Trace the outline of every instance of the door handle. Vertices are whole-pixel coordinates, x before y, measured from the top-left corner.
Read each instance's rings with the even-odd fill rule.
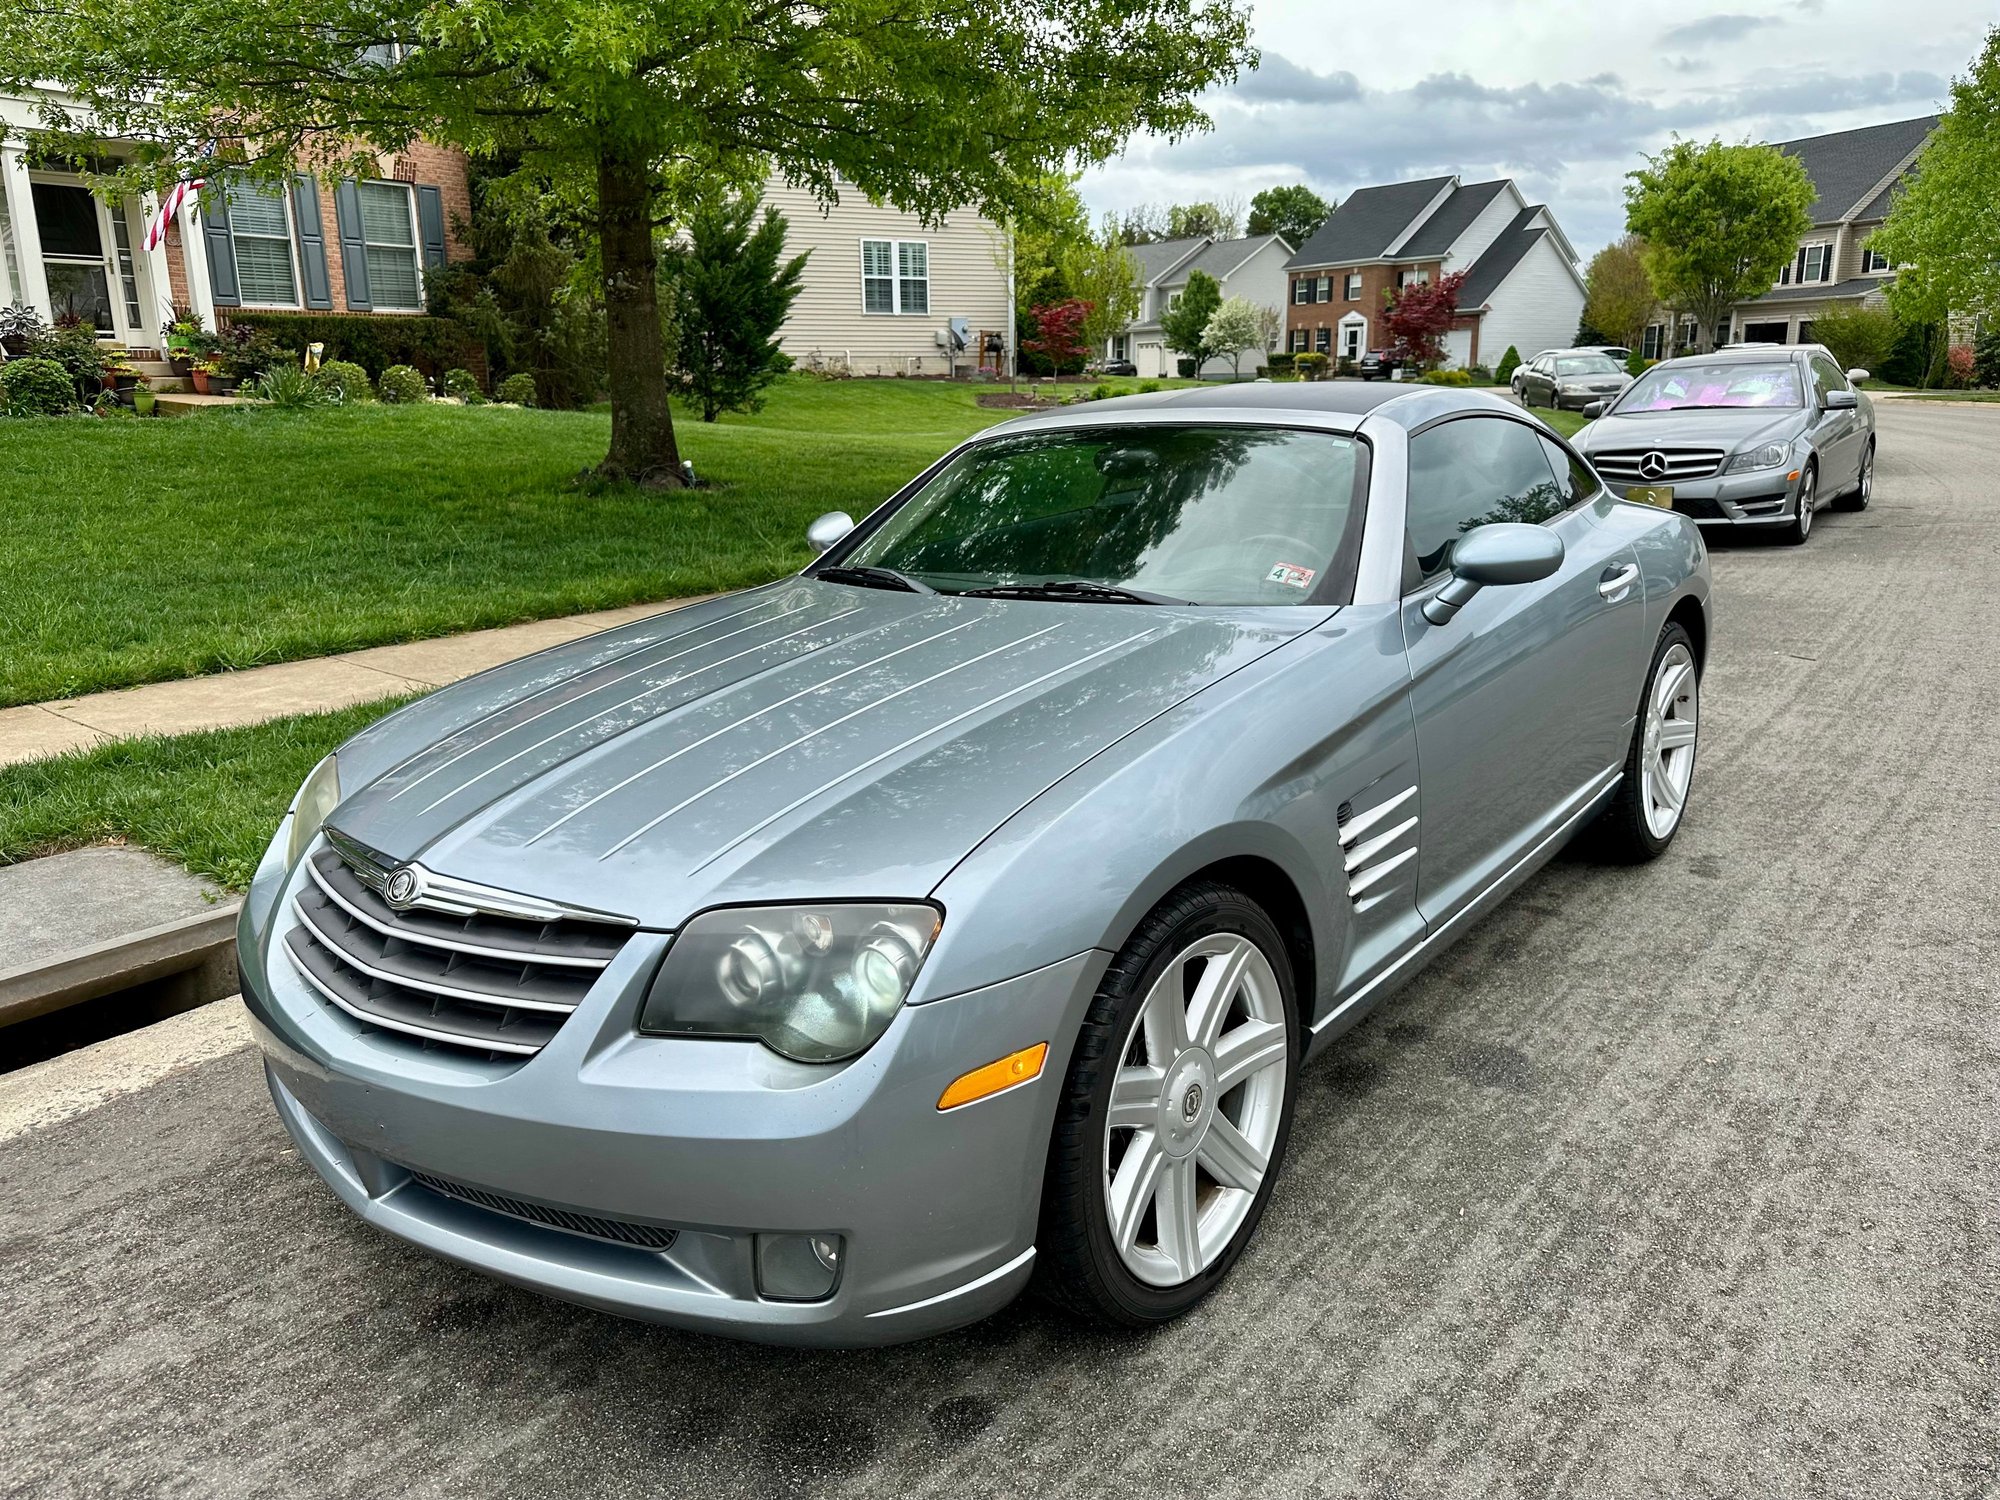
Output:
[[[1619,600],[1637,579],[1640,571],[1636,563],[1608,567],[1599,579],[1598,590],[1600,596],[1610,600]]]

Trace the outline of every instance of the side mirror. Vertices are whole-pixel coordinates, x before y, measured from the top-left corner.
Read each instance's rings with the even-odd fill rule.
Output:
[[[1532,582],[1547,578],[1559,568],[1565,555],[1561,537],[1541,526],[1523,523],[1497,523],[1476,528],[1455,542],[1451,555],[1453,575],[1423,607],[1424,617],[1435,625],[1446,625],[1482,588]]]
[[[1858,384],[1871,378],[1869,370],[1861,368],[1855,368],[1845,371],[1846,377],[1851,383]]]
[[[851,516],[844,512],[837,511],[824,514],[811,523],[806,534],[807,540],[815,554],[822,554],[842,539],[854,529],[855,523]]]
[[[1607,404],[1602,399],[1587,403],[1582,409],[1582,415],[1589,419],[1595,419],[1602,416]]]
[[[1832,390],[1827,392],[1825,399],[1825,408],[1830,411],[1839,410],[1852,410],[1858,408],[1859,400],[1857,393],[1850,390]]]

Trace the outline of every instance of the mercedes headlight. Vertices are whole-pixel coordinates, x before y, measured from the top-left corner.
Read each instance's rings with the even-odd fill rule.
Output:
[[[286,863],[288,870],[294,869],[341,798],[336,756],[330,753],[312,771],[304,781],[292,804]]]
[[[639,1028],[648,1034],[754,1038],[785,1057],[804,1062],[831,1062],[859,1054],[880,1038],[903,1003],[939,930],[942,915],[930,905],[831,902],[808,905],[718,909],[693,917],[674,938],[642,1008]]]
[[[1789,445],[1782,443],[1772,443],[1738,453],[1729,458],[1724,473],[1740,473],[1782,467],[1786,465],[1790,456]]]

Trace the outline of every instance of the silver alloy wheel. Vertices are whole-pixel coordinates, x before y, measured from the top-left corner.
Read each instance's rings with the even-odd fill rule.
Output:
[[[1802,542],[1812,529],[1816,504],[1817,470],[1809,466],[1803,476],[1798,504],[1797,525],[1799,538]]]
[[[1872,496],[1872,480],[1875,451],[1872,443],[1865,449],[1857,491],[1861,505],[1865,508]]]
[[[1276,1144],[1283,1111],[1288,1043],[1284,1002],[1275,971],[1256,942],[1226,931],[1199,938],[1169,963],[1148,993],[1121,1052],[1105,1130],[1103,1180],[1109,1226],[1121,1261],[1144,1284],[1170,1288],[1190,1280],[1222,1254],[1249,1215]]]
[[[1663,655],[1646,705],[1640,766],[1644,781],[1642,804],[1648,826],[1655,839],[1665,839],[1673,832],[1683,813],[1693,772],[1697,741],[1698,679],[1690,649],[1677,642]]]

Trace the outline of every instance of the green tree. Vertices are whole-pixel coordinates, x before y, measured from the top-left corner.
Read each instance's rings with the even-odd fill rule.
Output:
[[[1247,226],[1250,235],[1279,234],[1296,250],[1316,231],[1333,212],[1334,204],[1322,198],[1302,183],[1262,190],[1251,198]]]
[[[1648,159],[1646,168],[1627,174],[1627,229],[1645,241],[1644,261],[1660,300],[1696,318],[1698,343],[1706,348],[1717,327],[1736,304],[1770,290],[1808,228],[1815,189],[1799,162],[1770,146],[1679,141]]]
[[[1212,356],[1228,356],[1232,362],[1232,375],[1240,377],[1240,362],[1243,352],[1264,347],[1259,308],[1247,299],[1236,295],[1220,300],[1202,335],[1203,344]]]
[[[1215,351],[1206,342],[1208,326],[1222,300],[1219,285],[1213,277],[1200,270],[1193,270],[1175,303],[1161,318],[1163,341],[1170,351],[1194,361],[1196,375]]]
[[[1173,239],[1208,236],[1217,239],[1237,238],[1241,234],[1242,216],[1239,199],[1234,202],[1199,202],[1191,204],[1170,206],[1166,212],[1166,238]]]
[[[1949,105],[1924,151],[1915,174],[1894,197],[1886,222],[1869,237],[1869,246],[1899,268],[1888,293],[1892,307],[1905,326],[1944,320],[1955,314],[1991,317],[2000,312],[2000,286],[1995,285],[1994,268],[2000,257],[2000,211],[1996,211],[1995,185],[2000,174],[2000,28],[1993,28],[1967,74],[1952,80]]]
[[[1517,347],[1509,344],[1493,373],[1497,384],[1508,384],[1514,372],[1522,361]]]
[[[1604,337],[1579,341],[1587,343],[1605,342],[1636,349],[1641,344],[1646,326],[1651,322],[1658,300],[1645,261],[1643,241],[1630,234],[1600,249],[1590,262],[1586,274],[1586,300],[1583,315],[1585,322]]]
[[[1108,340],[1137,319],[1143,307],[1143,285],[1139,263],[1118,240],[1087,238],[1067,248],[1059,264],[1069,293],[1090,305],[1081,327],[1086,345],[1101,353]]]
[[[1815,312],[1813,324],[1813,339],[1826,346],[1843,368],[1865,368],[1873,374],[1880,374],[1894,351],[1900,331],[1896,318],[1888,308],[1855,303],[1830,305]]]
[[[722,411],[751,411],[762,407],[762,391],[792,363],[780,350],[777,336],[799,291],[808,256],[782,259],[787,221],[771,208],[757,221],[758,197],[748,192],[705,204],[692,215],[686,240],[671,249],[678,373],[706,422],[714,422]]]
[[[1065,269],[1064,260],[1076,247],[1092,240],[1087,211],[1075,187],[1076,177],[1058,173],[1026,180],[1021,187],[1012,221],[1014,280],[1017,315],[1027,315],[1032,308],[1061,302],[1073,294]],[[1006,245],[996,246],[999,263],[1005,265]],[[1078,290],[1075,295],[1090,295]]]
[[[86,153],[114,140],[142,142],[117,174],[123,187],[160,186],[189,173],[275,177],[301,166],[333,176],[379,174],[378,151],[400,151],[421,137],[480,151],[514,150],[528,172],[592,226],[606,312],[611,439],[601,472],[669,485],[683,482],[669,405],[656,276],[660,229],[680,223],[705,196],[779,172],[830,202],[852,190],[934,220],[968,205],[1010,219],[1026,180],[1106,160],[1140,131],[1177,139],[1209,125],[1196,97],[1255,62],[1240,0],[932,0],[914,9],[895,0],[746,5],[734,0],[282,0],[55,0],[0,7],[0,89],[57,82],[41,134]]]

